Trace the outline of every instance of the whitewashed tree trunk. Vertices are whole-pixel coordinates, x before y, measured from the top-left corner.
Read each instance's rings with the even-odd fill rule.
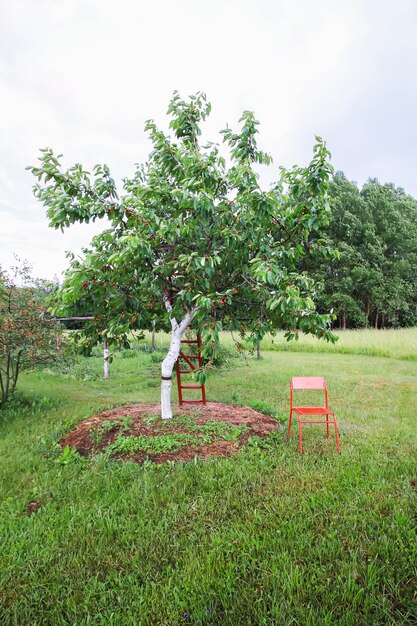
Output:
[[[103,364],[104,375],[104,379],[108,379],[109,375],[109,351],[107,342],[105,339],[104,343],[103,352],[104,366]]]
[[[181,339],[185,331],[189,326],[198,307],[196,307],[187,312],[180,324],[172,316],[170,320],[172,329],[170,346],[167,355],[161,365],[161,415],[162,419],[170,419],[173,417],[172,412],[171,400],[172,384],[172,372],[179,355],[181,344]],[[169,314],[172,314],[172,307],[168,298],[164,298],[164,304]]]

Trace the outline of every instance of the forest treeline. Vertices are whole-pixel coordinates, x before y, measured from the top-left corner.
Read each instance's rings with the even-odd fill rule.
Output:
[[[357,328],[368,326],[383,328],[417,325],[417,200],[392,184],[381,184],[375,179],[371,179],[360,189],[341,172],[337,172],[330,186],[331,218],[325,234],[331,246],[339,251],[340,257],[331,261],[311,256],[304,267],[317,281],[319,288],[317,300],[319,309],[328,310],[332,308],[337,316],[335,326],[341,328]]]

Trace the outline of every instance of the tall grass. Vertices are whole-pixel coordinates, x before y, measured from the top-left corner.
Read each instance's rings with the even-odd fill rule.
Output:
[[[339,340],[334,344],[329,343],[309,335],[301,335],[298,341],[287,341],[284,337],[284,332],[280,332],[274,337],[267,335],[261,343],[261,351],[300,352],[339,354],[352,354],[392,358],[417,361],[417,327],[413,328],[376,330],[372,329],[334,331]],[[156,337],[156,347],[160,350],[165,349],[169,343],[169,336],[160,332]],[[222,332],[221,337],[221,343],[233,349],[234,343],[230,333]],[[150,346],[150,335],[146,334],[145,345]]]
[[[262,343],[263,350],[314,352],[327,353],[352,354],[393,358],[408,360],[417,360],[417,327],[408,329],[391,329],[377,330],[371,329],[335,331],[338,341],[334,344],[320,341],[313,337],[304,335],[297,341],[287,342],[281,332],[276,338],[266,337]]]

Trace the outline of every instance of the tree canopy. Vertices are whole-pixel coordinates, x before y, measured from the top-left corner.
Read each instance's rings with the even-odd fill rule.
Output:
[[[132,331],[151,330],[153,320],[157,329],[185,330],[192,321],[203,338],[206,360],[210,363],[221,330],[230,330],[250,339],[254,345],[265,333],[284,328],[288,339],[297,338],[300,331],[330,340],[334,338],[329,329],[331,316],[317,313],[313,298],[315,294],[313,280],[298,268],[304,255],[319,251],[325,256],[332,255],[319,236],[329,217],[327,189],[332,172],[325,143],[318,137],[311,162],[307,167],[281,168],[280,178],[267,191],[261,188],[257,167],[271,164],[271,157],[257,147],[258,122],[251,112],[243,112],[238,133],[229,128],[222,131],[223,145],[200,141],[202,123],[210,112],[210,105],[202,93],[184,100],[175,92],[168,109],[173,137],[159,129],[152,119],[145,124],[152,143],[152,150],[146,163],[137,167],[133,177],[124,179],[124,194],[119,196],[107,165],[95,165],[92,175],[79,164],[64,170],[59,157],[49,148],[42,150],[40,166],[30,168],[39,181],[35,186],[35,194],[46,207],[51,227],[63,229],[73,223],[106,218],[108,227],[92,240],[82,259],[71,257],[64,284],[59,291],[60,312],[67,313],[76,305],[87,312],[94,312],[94,319],[83,328],[86,345],[91,346],[103,335],[110,342],[127,342]]]

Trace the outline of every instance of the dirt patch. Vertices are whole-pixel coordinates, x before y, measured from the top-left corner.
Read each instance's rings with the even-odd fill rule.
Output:
[[[61,446],[68,446],[76,449],[79,454],[86,456],[109,450],[112,456],[140,463],[148,459],[155,463],[164,463],[168,461],[191,461],[195,458],[225,457],[234,453],[248,441],[251,436],[265,437],[279,429],[279,422],[273,418],[260,413],[248,407],[213,402],[209,402],[204,406],[175,407],[173,420],[163,420],[159,418],[160,404],[139,404],[127,405],[108,410],[82,421],[60,442]],[[160,452],[137,450],[125,452],[112,451],[112,446],[121,438],[140,438],[143,442],[143,437],[163,439],[168,436],[182,438],[186,443],[177,449]],[[187,443],[187,437],[196,439]]]
[[[39,500],[31,500],[27,505],[25,509],[25,514],[28,516],[32,515],[32,514],[37,512],[42,506],[43,502]]]

